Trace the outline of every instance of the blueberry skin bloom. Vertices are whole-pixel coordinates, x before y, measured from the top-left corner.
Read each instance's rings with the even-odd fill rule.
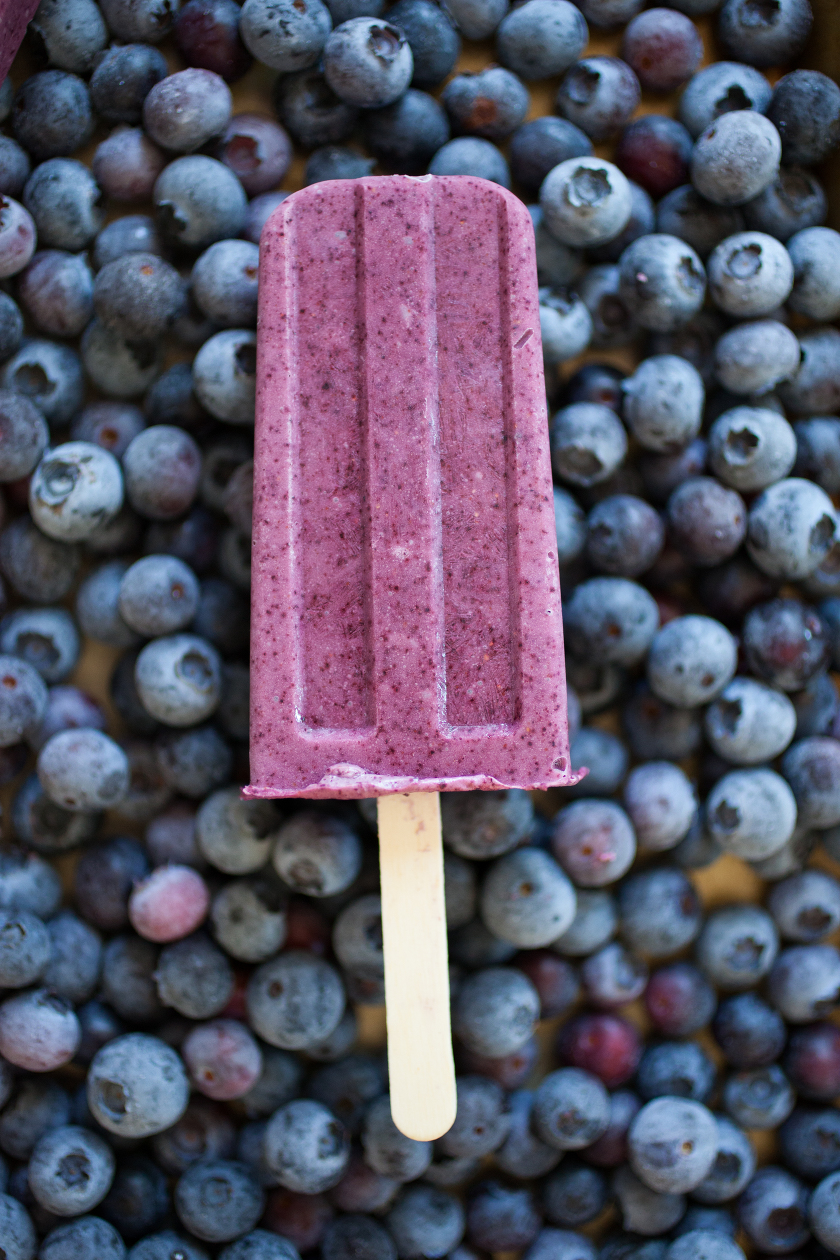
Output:
[[[381,108],[397,100],[409,85],[413,72],[413,57],[410,46],[401,30],[387,22],[368,17],[358,17],[345,22],[331,33],[324,48],[324,72],[328,84],[340,99],[360,108]]]
[[[722,115],[701,134],[696,143],[691,162],[692,182],[699,193],[716,204],[731,206],[741,205],[759,195],[778,175],[781,156],[781,142],[778,131],[766,117],[753,111],[734,111]]]
[[[630,1166],[639,1178],[652,1189],[665,1194],[686,1193],[702,1182],[711,1169],[718,1151],[718,1133],[714,1116],[705,1106],[689,1099],[664,1096],[650,1101],[638,1114],[630,1126],[628,1141]]]
[[[597,158],[571,158],[553,169],[546,178],[540,190],[540,203],[548,230],[562,244],[574,246],[593,246],[605,243],[620,233],[628,222],[633,207],[630,186],[625,176],[612,164]]]
[[[240,35],[247,49],[258,61],[272,69],[287,73],[306,69],[318,60],[332,26],[332,20],[328,8],[318,0],[247,0],[242,8],[239,25]]]
[[[189,1082],[181,1059],[173,1049],[156,1037],[140,1033],[130,1033],[109,1042],[94,1056],[87,1078],[87,1101],[94,1118],[110,1132],[131,1137],[144,1137],[161,1132],[177,1122],[186,1109],[189,1096]]]
[[[111,453],[90,442],[69,442],[52,449],[35,469],[30,485],[29,498],[30,510],[38,527],[49,536],[60,541],[71,542],[82,540],[113,519],[123,503],[123,480],[119,463]]]

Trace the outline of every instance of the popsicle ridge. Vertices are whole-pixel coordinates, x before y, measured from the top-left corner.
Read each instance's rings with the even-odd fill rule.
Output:
[[[277,209],[262,235],[257,377],[252,634],[251,784],[247,796],[362,797],[398,792],[553,786],[578,780],[569,767],[560,597],[531,221],[522,203],[498,186],[477,178],[391,177],[318,183],[291,196]]]

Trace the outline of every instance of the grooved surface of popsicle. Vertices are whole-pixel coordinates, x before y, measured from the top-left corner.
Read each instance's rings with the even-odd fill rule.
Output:
[[[316,184],[283,202],[263,233],[260,284],[253,577],[251,795],[365,796],[400,791],[557,784],[570,781],[558,574],[531,223],[521,203],[497,186],[474,178],[393,177]]]

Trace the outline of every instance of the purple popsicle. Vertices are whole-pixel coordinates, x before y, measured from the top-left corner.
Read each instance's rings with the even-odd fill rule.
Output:
[[[470,177],[390,177],[318,183],[290,196],[272,215],[262,235],[258,340],[253,573],[251,761],[250,797],[366,797],[405,792],[556,786],[578,780],[569,762],[561,611],[532,226],[523,203],[496,184]]]
[[[0,83],[7,76],[9,69],[21,43],[28,23],[33,17],[38,6],[38,0],[0,0]]]

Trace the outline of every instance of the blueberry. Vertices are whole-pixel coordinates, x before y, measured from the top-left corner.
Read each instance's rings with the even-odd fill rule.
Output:
[[[36,524],[49,536],[61,541],[70,542],[81,540],[112,519],[122,506],[123,488],[121,471],[117,460],[106,450],[89,442],[70,442],[52,448],[35,469],[29,486],[29,507]]]
[[[543,0],[527,0],[527,5],[521,5],[502,17],[496,36],[496,50],[501,63],[526,80],[540,79],[560,74],[577,59],[587,43],[587,26],[579,10],[565,0],[558,4],[553,0],[550,4]]]
[[[715,752],[725,759],[736,764],[754,765],[771,760],[787,747],[793,735],[796,720],[793,705],[778,691],[748,678],[734,678],[706,712],[705,725],[707,738]]]
[[[699,193],[714,203],[728,206],[741,205],[758,196],[778,176],[782,142],[776,129],[763,115],[747,110],[736,110],[720,115],[697,139],[691,162],[692,182]]]
[[[832,1172],[816,1186],[810,1200],[808,1213],[810,1226],[818,1242],[833,1252],[840,1246],[840,1223],[836,1203],[837,1185],[840,1180],[836,1172]]]
[[[819,944],[794,946],[782,951],[771,972],[768,982],[768,992],[773,1003],[789,1023],[804,1023],[826,1015],[836,1001],[840,985],[840,957],[833,946]]]
[[[682,1233],[680,1237],[670,1245],[666,1253],[667,1260],[740,1260],[744,1253],[734,1240],[717,1230],[696,1229]]]
[[[33,1260],[36,1253],[37,1239],[34,1226],[26,1210],[18,1200],[7,1194],[0,1194],[0,1228],[9,1260]]]
[[[627,438],[623,428],[612,409],[601,404],[581,402],[572,404],[560,410],[551,420],[550,435],[553,467],[559,477],[575,486],[592,486],[607,480],[621,465],[627,453]]]
[[[192,1241],[188,1242],[170,1230],[149,1235],[133,1247],[131,1260],[171,1260],[173,1250],[181,1252],[185,1260],[205,1260],[206,1252]],[[287,1260],[286,1254],[281,1253],[281,1260]]]
[[[784,418],[768,408],[752,407],[736,407],[724,413],[715,421],[709,434],[709,463],[714,472],[726,483],[744,491],[760,490],[785,477],[792,467],[796,457],[796,436]]]
[[[681,123],[661,115],[653,114],[633,120],[624,130],[616,149],[616,163],[628,178],[637,181],[648,194],[658,198],[685,184],[688,177],[688,165],[692,149],[692,138]]]
[[[400,1182],[412,1181],[421,1176],[429,1166],[432,1156],[432,1143],[414,1140],[403,1135],[396,1127],[391,1116],[389,1096],[385,1094],[372,1102],[366,1113],[361,1140],[366,1163],[376,1172]]]
[[[484,1181],[475,1186],[467,1203],[467,1237],[469,1242],[482,1251],[497,1245],[518,1251],[528,1247],[540,1232],[541,1219],[531,1191],[526,1188],[512,1188],[495,1181]]]
[[[788,241],[792,235],[826,222],[827,206],[825,192],[817,179],[809,172],[796,168],[783,168],[776,180],[755,198],[743,206],[743,214],[748,226],[767,233],[784,242]]]
[[[600,1215],[608,1200],[608,1187],[604,1174],[573,1159],[569,1159],[546,1181],[543,1191],[543,1202],[546,1215],[551,1222],[569,1229],[581,1227]],[[585,1242],[580,1236],[572,1234],[568,1239],[570,1243],[574,1240],[579,1246]]]
[[[660,1193],[679,1194],[694,1189],[707,1175],[714,1164],[718,1144],[716,1123],[711,1113],[698,1102],[675,1097],[660,1097],[646,1104],[631,1124],[628,1137],[630,1167],[646,1185]]]
[[[177,558],[170,556],[147,556],[131,565],[121,579],[119,594],[119,611],[126,624],[143,636],[151,637],[172,633],[185,627],[192,619],[198,606],[199,592],[198,581],[190,568]]]
[[[787,243],[794,270],[794,282],[789,304],[792,309],[812,319],[821,321],[834,319],[840,309],[840,235],[829,228],[811,227],[794,234]]]
[[[640,334],[632,313],[620,292],[620,269],[614,264],[590,267],[577,286],[580,295],[589,310],[593,320],[592,347],[605,348],[613,349],[631,344]]]
[[[625,881],[619,893],[619,928],[626,943],[640,955],[653,959],[668,957],[683,948],[696,937],[701,928],[702,920],[699,901],[689,881],[680,871],[665,866],[638,872]]]
[[[108,123],[138,124],[141,119],[143,102],[150,89],[167,74],[166,60],[158,50],[147,44],[140,43],[112,46],[97,59],[90,83],[91,100],[97,113]]]
[[[31,163],[28,155],[23,147],[10,137],[2,136],[0,140],[0,194],[18,199],[31,171]]]
[[[840,1117],[834,1107],[812,1108],[797,1106],[781,1127],[779,1137],[782,1158],[793,1173],[808,1180],[817,1180],[840,1169]]]
[[[449,124],[445,114],[435,99],[424,92],[409,89],[398,101],[379,110],[367,112],[364,118],[365,141],[371,152],[391,169],[406,173],[418,173],[424,169],[437,151],[449,140]]]
[[[800,358],[800,348],[794,335],[785,325],[773,320],[761,320],[737,325],[720,338],[715,349],[715,368],[718,380],[728,390],[735,394],[763,394],[795,375]]]
[[[561,870],[549,856],[540,850],[527,848],[497,859],[484,881],[481,897],[481,913],[485,923],[496,936],[522,948],[533,948],[546,945],[558,937],[571,925],[575,911],[575,897],[573,888]]]
[[[189,507],[196,495],[201,473],[201,455],[197,444],[183,429],[168,425],[156,425],[142,431],[131,442],[123,455],[123,466],[127,496],[132,506],[145,516],[158,520],[166,520],[180,515]]]
[[[576,770],[586,765],[590,771],[586,778],[567,792],[571,796],[609,796],[618,790],[626,774],[628,762],[627,750],[619,739],[609,733],[594,727],[583,727],[571,738],[570,757],[572,768]]]
[[[533,1104],[533,1091],[518,1088],[509,1096],[508,1103],[509,1111],[507,1117],[509,1132],[504,1142],[495,1152],[495,1162],[506,1174],[520,1178],[528,1178],[542,1175],[555,1167],[562,1157],[560,1152],[547,1145],[534,1135],[531,1126],[531,1119]]]
[[[711,477],[688,478],[676,488],[668,501],[667,514],[670,538],[676,548],[693,564],[705,567],[718,564],[735,554],[745,537],[747,528],[747,511],[741,496]]]
[[[626,1163],[613,1174],[612,1189],[618,1201],[622,1223],[626,1230],[633,1232],[624,1237],[634,1240],[629,1254],[644,1260],[658,1260],[663,1249],[649,1250],[649,1245],[636,1245],[635,1238],[662,1234],[675,1226],[685,1212],[685,1200],[683,1195],[654,1191],[634,1174]],[[601,1253],[605,1256],[615,1255],[620,1258],[624,1253],[620,1241],[614,1252],[608,1241]]]
[[[592,1005],[604,1009],[615,1008],[640,997],[647,983],[648,969],[644,962],[627,951],[622,944],[614,942],[604,946],[589,956],[582,965],[581,977],[587,998]]]
[[[631,214],[622,232],[607,243],[589,250],[589,257],[595,262],[617,262],[628,245],[643,235],[650,234],[655,227],[655,208],[650,195],[640,184],[630,181],[631,201]]]
[[[469,175],[490,180],[504,187],[510,187],[510,177],[506,160],[499,150],[490,142],[477,137],[468,136],[449,141],[439,149],[429,164],[428,170],[430,174],[441,176],[450,175]],[[550,0],[553,5],[558,0]]]
[[[592,155],[592,145],[587,135],[567,120],[549,116],[544,116],[524,123],[516,129],[510,141],[510,164],[514,179],[531,193],[537,193],[541,184],[551,169],[568,159]]]
[[[782,399],[787,410],[797,416],[827,415],[836,411],[840,405],[840,336],[834,328],[822,327],[804,332],[799,339],[800,371],[781,389]]]
[[[654,331],[663,332],[671,331],[689,320],[701,307],[705,292],[705,271],[699,258],[687,243],[675,237],[655,233],[637,238],[622,254],[620,262],[620,294],[639,325]]]
[[[577,62],[567,70],[562,80],[554,106],[562,116],[582,130],[594,142],[605,140],[623,128],[639,104],[640,90],[636,76],[624,62],[614,57],[592,57]],[[567,157],[583,156],[583,153],[571,154]]]
[[[239,114],[232,118],[222,133],[217,150],[217,157],[236,174],[249,197],[253,197],[274,188],[284,177],[292,157],[291,143],[285,131],[275,123],[255,114]]]
[[[75,878],[76,903],[86,920],[105,930],[115,930],[127,924],[127,905],[133,882],[148,873],[148,863],[143,851],[136,841],[126,838],[116,837],[101,845],[87,850],[77,866]]]
[[[680,768],[668,761],[652,761],[635,768],[628,777],[623,794],[625,807],[633,824],[639,845],[649,851],[660,851],[673,848],[687,833],[697,809],[697,803],[691,783]]]
[[[754,993],[746,992],[724,999],[721,1003],[712,1023],[713,1033],[727,1060],[735,1068],[767,1067],[777,1058],[785,1043],[785,1027],[778,1013]]]
[[[690,184],[684,184],[669,191],[656,208],[656,232],[675,236],[683,240],[694,249],[701,259],[705,259],[720,242],[744,228],[744,216],[739,208],[715,205],[698,194]]]
[[[339,98],[354,106],[365,108],[380,108],[395,102],[409,85],[413,72],[413,57],[409,42],[401,30],[388,22],[368,17],[355,17],[336,28],[327,38],[323,53],[324,74],[328,84]]]
[[[9,197],[3,196],[0,200],[0,274],[3,278],[14,275],[26,267],[33,255],[36,242],[36,225],[28,210]]]
[[[653,690],[661,699],[678,706],[689,707],[707,702],[721,692],[734,674],[736,659],[734,639],[720,623],[710,618],[697,616],[684,616],[672,620],[653,637],[648,658],[648,679]]]
[[[189,68],[163,78],[150,89],[143,102],[143,125],[151,139],[165,149],[181,153],[194,151],[224,131],[231,119],[232,99],[230,91],[222,78],[209,69]]]
[[[529,833],[534,824],[534,813],[530,797],[523,791],[513,789],[503,792],[444,793],[441,800],[442,829],[445,844],[461,857],[469,859],[486,859],[496,857],[517,847]]]
[[[63,910],[50,921],[47,928],[51,942],[52,956],[42,976],[44,984],[53,992],[76,1005],[81,1005],[92,997],[98,984],[102,960],[102,943],[99,934],[70,910]]]
[[[578,296],[564,289],[541,289],[539,310],[543,358],[547,368],[574,358],[588,347],[592,333],[592,319],[586,306]]]
[[[811,165],[821,162],[840,141],[840,89],[832,79],[818,71],[798,69],[786,75],[776,83],[767,111],[767,116],[776,126],[782,141],[782,157],[786,165]]]
[[[304,1048],[324,1040],[337,1026],[344,1009],[344,991],[338,975],[333,967],[309,954],[299,951],[292,951],[278,956],[255,971],[249,984],[247,1002],[250,1025],[270,1045],[291,1049]]]
[[[651,91],[668,92],[674,90],[692,76],[698,67],[703,53],[702,39],[690,19],[672,9],[654,8],[632,18],[625,30],[622,43],[622,57],[636,73],[643,87]]]
[[[584,513],[570,493],[555,487],[553,493],[556,532],[559,560],[561,567],[573,560],[581,553],[585,545],[587,533]]]
[[[329,10],[318,0],[307,0],[302,9],[289,0],[245,0],[240,17],[240,35],[247,49],[258,61],[272,69],[286,73],[305,69],[317,62],[331,30],[332,22]]]
[[[758,1171],[744,1192],[738,1204],[738,1220],[749,1241],[766,1253],[777,1254],[793,1251],[806,1244],[809,1238],[807,1216],[808,1190],[798,1179],[779,1167],[768,1165]]]
[[[458,1200],[453,1196],[433,1187],[418,1185],[407,1190],[388,1214],[387,1223],[399,1255],[421,1255],[423,1250],[436,1252],[440,1255],[457,1253],[457,1246],[463,1236],[465,1225],[464,1209]]]
[[[242,329],[221,331],[205,342],[194,361],[194,386],[197,397],[210,413],[218,418],[234,424],[253,424],[255,392],[256,354],[256,338],[252,332]]]
[[[23,339],[23,317],[18,306],[10,296],[4,293],[0,299],[0,363],[8,358],[19,349]]]
[[[233,0],[189,0],[180,7],[175,21],[174,34],[176,43],[187,64],[215,72],[228,81],[233,81],[241,77],[251,66],[252,60],[241,39],[239,32],[240,8],[234,5]]]
[[[700,135],[723,114],[737,110],[754,110],[759,113],[765,113],[773,92],[765,76],[751,66],[731,61],[721,61],[705,67],[692,76],[681,97],[679,107],[680,119],[695,138]]]
[[[175,268],[152,253],[132,252],[105,264],[97,275],[93,290],[93,303],[97,316],[105,327],[130,340],[156,339],[166,332],[182,309],[184,298],[181,278]]]
[[[794,276],[792,260],[786,249],[774,237],[758,232],[744,232],[729,238],[716,247],[708,262],[710,293],[716,305],[727,314],[739,318],[746,318],[769,315],[785,302],[791,290]]]
[[[151,339],[129,340],[96,319],[88,325],[81,342],[82,359],[88,375],[96,386],[104,392],[122,398],[136,397],[150,386],[162,370],[162,355],[160,345]]]
[[[58,1215],[79,1215],[89,1211],[105,1197],[114,1175],[115,1161],[110,1147],[101,1137],[79,1126],[73,1125],[54,1129],[43,1136],[34,1149],[29,1166],[29,1185],[35,1198],[41,1206]]]
[[[752,506],[749,519],[747,549],[755,564],[770,576],[780,578],[802,578],[814,571],[834,545],[837,520],[830,500],[820,488],[801,478],[788,478],[768,487]]]
[[[86,142],[92,134],[94,122],[89,93],[85,82],[76,75],[57,69],[50,69],[26,78],[14,97],[12,120],[16,138],[36,161],[42,162],[47,159],[68,156]]]
[[[591,891],[579,889],[577,893],[577,911],[569,928],[552,943],[552,949],[566,956],[576,957],[590,954],[606,943],[615,935],[618,919],[614,898],[608,891]]]
[[[577,884],[586,887],[599,887],[613,882],[627,871],[635,855],[635,836],[628,817],[620,807],[612,802],[592,799],[583,799],[566,806],[556,817],[553,828],[552,847],[557,859]]]
[[[840,921],[840,888],[835,880],[823,872],[816,870],[805,870],[774,885],[768,900],[768,907],[776,922],[783,939],[808,944],[818,941],[833,932]]]
[[[456,130],[497,141],[504,139],[523,122],[528,109],[529,99],[528,92],[514,74],[500,67],[493,67],[477,74],[461,74],[450,80],[442,95],[442,101]]]
[[[656,632],[659,617],[657,607],[652,597],[638,584],[622,578],[603,577],[591,579],[577,587],[565,610],[565,625],[571,649],[598,663],[636,664],[644,658]]]
[[[5,482],[18,480],[28,475],[39,461],[47,445],[49,434],[43,415],[36,405],[22,393],[7,388],[0,391],[0,481]]]
[[[821,828],[834,827],[840,820],[840,745],[831,737],[812,736],[792,744],[782,760],[782,770],[796,797],[799,819],[803,826]]]
[[[35,668],[49,684],[63,681],[75,666],[80,648],[78,632],[70,615],[62,608],[20,608],[0,620],[0,652],[20,657]]]
[[[398,0],[397,4],[388,12],[388,21],[403,32],[411,49],[413,60],[413,76],[411,82],[415,88],[432,89],[444,80],[454,68],[461,49],[461,44],[450,14],[428,0]]]
[[[753,0],[725,0],[718,21],[718,33],[726,51],[740,60],[759,67],[775,66],[793,59],[802,49],[812,25],[813,15],[807,0],[780,0],[769,9],[762,7]]]
[[[41,1245],[41,1254],[45,1260],[125,1260],[126,1251],[124,1242],[115,1228],[106,1221],[96,1216],[84,1216],[59,1225],[49,1231]]]
[[[692,963],[678,962],[656,969],[651,975],[644,993],[645,1007],[656,1030],[668,1036],[685,1036],[702,1028],[708,1023],[717,1003],[717,997],[712,987]]]
[[[314,68],[297,74],[280,76],[275,87],[274,102],[280,120],[298,143],[308,148],[338,143],[350,137],[359,114],[358,110],[336,96],[320,71]]]
[[[245,1165],[231,1161],[215,1160],[203,1160],[192,1164],[180,1178],[175,1189],[175,1207],[182,1224],[195,1235],[205,1241],[222,1242],[236,1238],[254,1228],[264,1209],[264,1194]]]
[[[79,567],[79,549],[72,545],[49,538],[37,528],[28,516],[16,518],[0,535],[0,568],[16,591],[23,597],[38,603],[53,603],[66,595],[77,579]]]
[[[215,241],[236,235],[244,223],[247,201],[243,188],[232,171],[216,160],[202,155],[190,155],[171,162],[160,175],[154,186],[154,199],[158,220],[164,235],[174,243],[197,249],[205,248]]]
[[[44,988],[36,988],[6,998],[0,1006],[0,1054],[11,1064],[29,1071],[40,1072],[52,1071],[73,1059],[80,1040],[80,1026],[70,1004]]]
[[[99,730],[82,728],[60,732],[49,739],[38,755],[38,775],[45,793],[58,805],[73,812],[108,808],[118,804],[128,789],[128,761],[122,749]]]
[[[453,1026],[457,1035],[469,1050],[495,1058],[518,1051],[530,1038],[539,1014],[540,1005],[537,991],[524,974],[512,968],[490,967],[474,974],[465,981],[456,997],[453,1013]]]
[[[18,297],[39,331],[56,336],[75,336],[82,332],[92,314],[93,277],[85,257],[51,250],[37,252],[20,276],[18,283]]]
[[[484,39],[492,34],[508,10],[508,0],[453,0],[448,8],[457,26],[466,38],[471,40]]]
[[[546,226],[560,243],[572,246],[594,246],[605,243],[620,233],[626,225],[632,209],[632,197],[627,179],[613,164],[594,157],[569,158],[552,169],[546,177],[540,189],[540,201]],[[546,0],[528,0],[528,3],[546,3]],[[526,11],[524,6],[513,13],[520,14]],[[551,0],[553,7],[560,1]]]

